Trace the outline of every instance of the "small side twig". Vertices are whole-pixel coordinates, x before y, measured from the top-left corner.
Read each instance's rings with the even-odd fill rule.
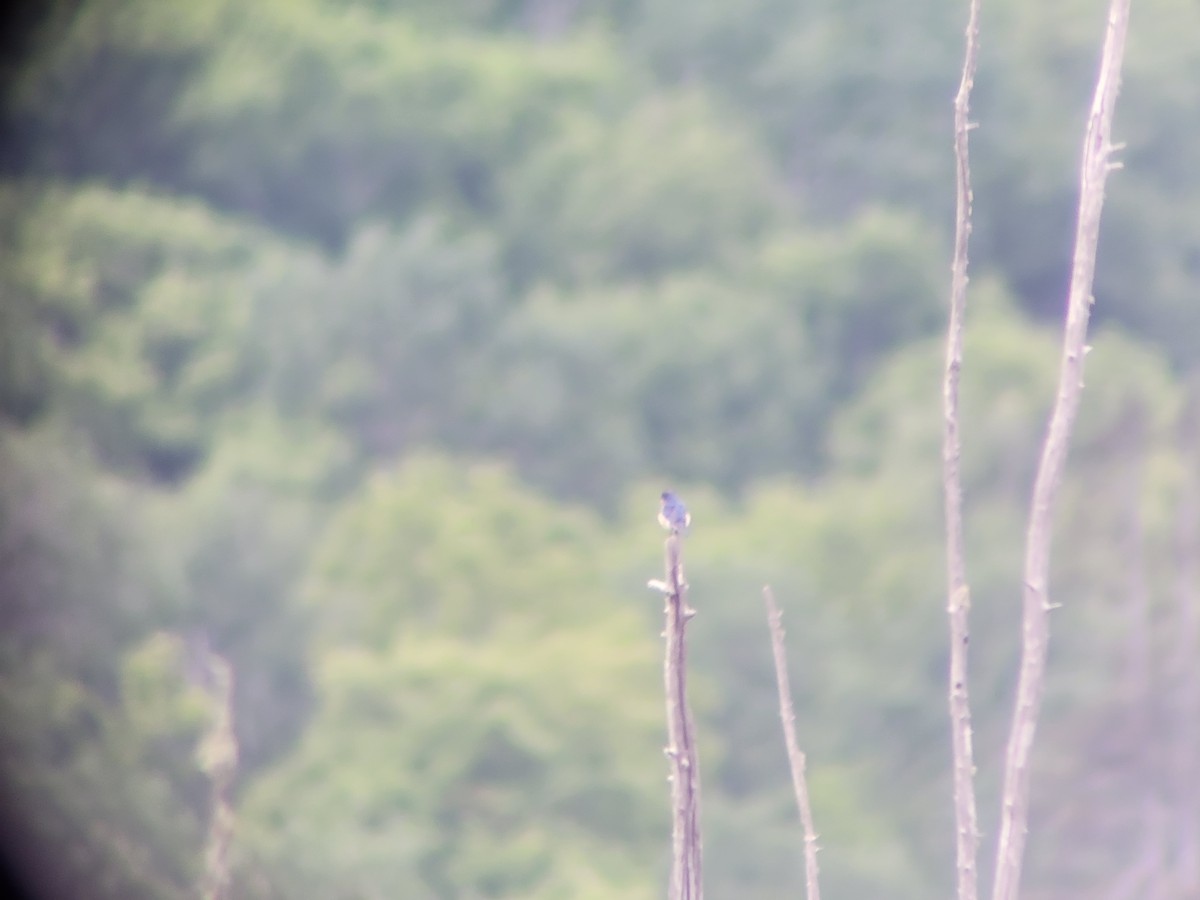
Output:
[[[1111,0],[1099,72],[1083,145],[1078,214],[1058,388],[1036,475],[1026,540],[1023,586],[1023,640],[1015,706],[1008,739],[992,900],[1017,900],[1028,827],[1031,752],[1042,698],[1049,639],[1048,575],[1053,507],[1062,477],[1071,435],[1082,392],[1082,377],[1100,223],[1106,179],[1112,165],[1111,123],[1118,90],[1128,24],[1130,0]]]
[[[806,894],[808,900],[819,900],[818,846],[806,781],[806,758],[799,746],[796,734],[794,706],[791,698],[781,613],[769,586],[765,586],[763,590],[768,616],[780,703],[780,714],[796,800],[804,835]]]
[[[669,761],[672,792],[672,861],[668,897],[672,900],[702,900],[702,859],[699,820],[699,774],[694,725],[686,694],[686,623],[695,613],[687,604],[687,586],[683,572],[680,535],[676,532],[667,537],[665,548],[666,582],[651,582],[665,593],[665,646],[664,674],[669,745],[665,751]]]
[[[970,0],[962,76],[954,104],[954,142],[956,166],[956,224],[943,393],[943,466],[950,648],[948,704],[952,733],[958,900],[976,900],[978,891],[976,861],[979,836],[974,785],[974,766],[968,683],[968,656],[970,593],[965,570],[958,406],[964,323],[972,197],[969,162],[969,102],[977,62],[979,0]]]

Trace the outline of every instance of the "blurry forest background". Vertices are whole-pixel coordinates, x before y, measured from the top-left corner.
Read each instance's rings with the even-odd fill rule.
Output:
[[[211,712],[182,659],[203,637],[235,665],[238,739],[234,896],[245,898],[652,898],[663,894],[669,835],[660,654],[661,600],[644,585],[662,569],[656,495],[668,483],[690,502],[693,700],[699,717],[707,891],[714,899],[799,897],[803,874],[759,588],[769,580],[783,604],[827,897],[919,900],[951,893],[953,848],[940,474],[940,383],[953,199],[951,125],[967,5],[926,0],[596,0],[63,0],[22,6],[4,32],[0,220],[0,762],[7,853],[37,866],[48,896],[134,900],[189,897],[200,874],[210,795],[194,754]],[[1126,168],[1112,180],[1100,245],[1094,349],[1057,525],[1049,696],[1037,747],[1027,897],[1198,896],[1200,844],[1197,643],[1199,537],[1200,7],[1182,0],[1138,0],[1115,129]],[[972,139],[976,221],[962,400],[969,575],[974,589],[972,672],[986,872],[1019,637],[1020,558],[1031,478],[1057,367],[1082,129],[1104,25],[1103,0],[985,3]]]

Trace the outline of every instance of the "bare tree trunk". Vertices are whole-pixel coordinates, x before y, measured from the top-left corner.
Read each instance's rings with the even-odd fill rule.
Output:
[[[1087,328],[1093,299],[1091,295],[1105,183],[1110,168],[1112,116],[1118,90],[1128,22],[1129,0],[1111,0],[1101,62],[1083,147],[1079,207],[1058,389],[1036,476],[1026,542],[1023,582],[1023,641],[1015,707],[1007,748],[994,887],[992,900],[1017,900],[1028,827],[1031,752],[1042,698],[1049,636],[1049,603],[1047,590],[1053,507],[1063,473],[1070,437],[1080,400]]]
[[[673,533],[665,540],[666,582],[662,586],[666,595],[665,612],[665,650],[664,673],[669,744],[665,752],[670,761],[672,794],[672,861],[668,900],[702,900],[701,855],[701,839],[699,825],[699,774],[693,722],[686,695],[686,623],[695,612],[687,606],[686,595],[687,589],[681,558],[681,535]]]
[[[943,437],[943,471],[947,560],[948,608],[950,631],[949,704],[954,762],[954,794],[956,826],[957,900],[977,900],[976,854],[979,840],[974,784],[974,768],[968,682],[968,653],[970,594],[965,572],[960,456],[961,444],[958,428],[958,402],[965,306],[972,196],[969,163],[969,102],[978,53],[978,0],[970,0],[962,76],[954,104],[954,141],[956,165],[956,226],[943,393],[944,432]]]
[[[805,776],[806,762],[804,753],[800,749],[796,734],[794,708],[791,697],[780,609],[777,605],[771,588],[767,585],[763,591],[767,608],[780,704],[780,713],[795,796],[804,834],[806,889],[807,900],[819,900],[819,874],[817,858],[817,840]]]

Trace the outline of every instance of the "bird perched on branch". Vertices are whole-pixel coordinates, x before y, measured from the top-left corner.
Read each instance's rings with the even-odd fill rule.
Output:
[[[675,533],[687,530],[690,525],[690,515],[682,501],[670,490],[661,492],[661,504],[658,519],[663,528]]]

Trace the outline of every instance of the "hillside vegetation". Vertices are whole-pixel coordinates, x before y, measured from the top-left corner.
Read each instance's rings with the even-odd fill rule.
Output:
[[[26,14],[5,63],[0,208],[0,788],[19,829],[8,853],[35,866],[45,896],[132,900],[192,897],[203,863],[210,788],[194,757],[210,713],[180,659],[200,634],[235,667],[238,745],[233,896],[255,900],[661,897],[669,848],[658,599],[644,584],[662,569],[657,493],[668,483],[689,501],[693,695],[700,731],[707,894],[717,900],[800,897],[803,872],[759,589],[769,581],[783,604],[827,899],[925,900],[952,892],[953,850],[940,450],[940,387],[953,201],[951,125],[967,8],[935,2],[651,0],[59,0]],[[1200,7],[1170,0],[1138,0],[1114,138],[1125,143],[1104,216],[1087,384],[1056,525],[1049,697],[1035,755],[1028,898],[1090,898],[1148,856],[1167,866],[1200,854],[1200,678],[1195,669],[1200,575]],[[976,213],[962,393],[968,571],[973,587],[972,681],[986,870],[1019,641],[1020,557],[1033,469],[1053,391],[1076,196],[1077,151],[1104,23],[1104,3],[985,3],[972,139]]]

